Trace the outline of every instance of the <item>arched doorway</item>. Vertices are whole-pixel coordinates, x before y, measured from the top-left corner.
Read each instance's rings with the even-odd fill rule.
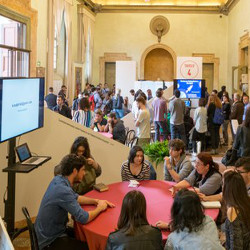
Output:
[[[141,59],[140,78],[142,79],[155,81],[157,80],[172,81],[175,77],[176,59],[176,55],[174,51],[172,49],[165,45],[160,44],[156,44],[156,45],[151,46],[145,50],[143,54]]]

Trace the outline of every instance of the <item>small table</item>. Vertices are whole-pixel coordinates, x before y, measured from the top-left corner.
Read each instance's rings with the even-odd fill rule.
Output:
[[[110,139],[113,139],[113,135],[107,132],[99,132],[97,133],[101,134],[106,137]]]
[[[127,192],[135,189],[141,191],[145,196],[147,203],[147,217],[150,224],[155,225],[158,220],[170,222],[170,213],[173,200],[169,189],[176,183],[156,180],[151,180],[149,181],[141,181],[139,188],[129,188],[128,186],[129,182],[120,182],[109,185],[109,190],[101,193],[95,190],[89,192],[86,196],[93,198],[107,200],[115,204],[116,208],[109,208],[98,216],[95,220],[85,225],[76,222],[75,227],[76,237],[83,241],[87,241],[90,250],[105,250],[107,240],[109,233],[115,231],[120,213],[123,199]],[[219,209],[205,209],[205,214],[216,220],[219,213]],[[168,231],[162,231],[163,243],[165,243],[170,232]],[[95,206],[88,205],[84,206],[85,211],[93,210]]]

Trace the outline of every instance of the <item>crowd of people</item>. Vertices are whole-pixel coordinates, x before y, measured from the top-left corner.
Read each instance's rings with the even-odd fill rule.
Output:
[[[199,100],[199,105],[194,112],[194,117],[190,120],[190,113],[180,96],[180,91],[175,90],[174,95],[169,101],[164,98],[162,89],[158,89],[152,103],[153,115],[149,111],[147,101],[152,98],[152,92],[147,91],[148,96],[141,91],[129,92],[135,97],[132,106],[122,98],[120,90],[110,91],[106,85],[95,88],[88,85],[85,91],[91,91],[80,96],[75,100],[71,110],[67,105],[65,88],[61,90],[59,95],[54,98],[58,103],[54,106],[45,98],[49,108],[79,123],[96,131],[112,133],[115,140],[124,143],[125,137],[123,121],[119,120],[126,114],[125,109],[132,111],[137,129],[138,145],[131,148],[128,158],[121,166],[121,181],[135,180],[139,181],[155,179],[155,171],[150,162],[144,159],[144,145],[150,143],[150,128],[153,121],[155,128],[155,140],[169,140],[169,156],[165,157],[164,166],[164,180],[175,182],[171,190],[174,201],[171,210],[171,218],[170,223],[162,221],[159,213],[159,221],[154,225],[149,225],[147,218],[146,200],[142,192],[135,190],[127,193],[124,197],[117,225],[117,230],[109,235],[106,249],[223,249],[218,236],[218,232],[215,222],[208,216],[204,215],[204,209],[200,201],[223,201],[225,205],[226,217],[218,222],[225,233],[226,239],[225,245],[226,249],[250,249],[250,109],[249,98],[245,93],[241,99],[238,94],[234,94],[233,101],[229,98],[224,85],[219,93],[215,90],[209,95]],[[103,170],[91,154],[90,146],[86,137],[79,136],[73,143],[69,155],[65,156],[55,170],[55,177],[51,182],[43,198],[36,221],[35,226],[40,249],[88,249],[87,245],[73,238],[72,231],[66,226],[69,212],[75,220],[83,224],[88,223],[109,207],[112,208],[116,205],[108,201],[88,198],[84,195],[92,189]],[[228,132],[232,119],[236,119],[239,125],[236,133],[232,133],[233,147],[238,153],[238,159],[234,167],[229,169],[222,173],[211,155],[217,154],[220,138],[220,127],[222,127],[223,144],[228,147],[229,141]],[[190,142],[197,161],[193,164],[187,155]],[[162,243],[162,235],[160,230],[171,230],[165,246]],[[84,204],[93,204],[97,207],[91,211],[86,211],[80,207]],[[212,149],[210,153],[204,152],[210,145]],[[194,126],[187,126],[186,121],[192,122]],[[209,133],[210,144],[206,139]],[[107,114],[107,120],[103,117]]]

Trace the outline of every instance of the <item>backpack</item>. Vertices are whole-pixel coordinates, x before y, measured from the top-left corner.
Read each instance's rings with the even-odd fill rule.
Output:
[[[220,108],[216,108],[215,111],[213,119],[213,123],[218,124],[220,125],[224,123],[224,119],[223,110]]]

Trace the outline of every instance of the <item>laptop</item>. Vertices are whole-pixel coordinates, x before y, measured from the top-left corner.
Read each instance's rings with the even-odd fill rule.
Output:
[[[17,147],[15,147],[15,150],[19,159],[20,163],[20,164],[27,165],[37,165],[47,160],[49,158],[45,156],[32,156],[28,146],[27,143],[25,143]]]

